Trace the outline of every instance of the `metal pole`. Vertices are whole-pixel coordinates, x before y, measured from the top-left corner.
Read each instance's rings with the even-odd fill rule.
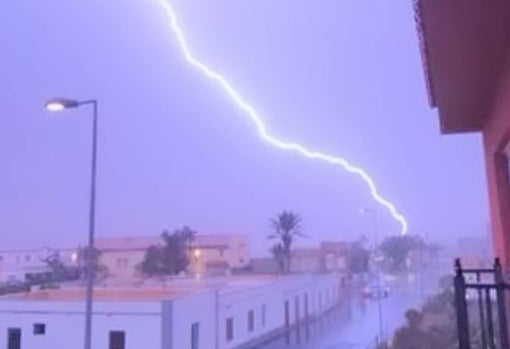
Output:
[[[505,283],[502,266],[499,258],[496,258],[494,267],[495,275],[496,292],[497,296],[499,326],[500,346],[501,349],[509,349],[510,347],[508,335],[508,326],[506,314],[506,310],[507,304],[505,298]]]
[[[379,339],[383,344],[384,342],[383,315],[382,302],[382,298],[381,300],[382,294],[381,273],[379,264],[375,261],[376,267],[377,281],[378,293],[377,297],[378,301],[378,310],[379,332]],[[374,245],[374,256],[377,252],[378,244],[378,228],[377,215],[376,211],[372,210],[371,211],[373,223]]]
[[[95,237],[95,215],[96,193],[96,169],[97,147],[97,132],[98,110],[98,104],[96,100],[82,102],[81,104],[92,104],[93,112],[92,146],[91,172],[90,193],[89,227],[87,256],[86,265],[86,304],[84,345],[84,349],[91,349],[92,325],[93,288],[94,287],[95,271],[95,249],[94,245]]]
[[[463,275],[460,260],[458,257],[455,261],[455,271],[454,284],[455,300],[455,304],[457,315],[457,329],[459,344],[458,349],[471,349],[469,338],[469,328],[468,313],[466,297],[466,289],[465,280]]]

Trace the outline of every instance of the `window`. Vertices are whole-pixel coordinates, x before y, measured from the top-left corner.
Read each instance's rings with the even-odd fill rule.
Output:
[[[228,341],[232,341],[234,337],[234,323],[233,318],[227,318],[226,323],[226,340]]]
[[[247,324],[248,326],[248,331],[251,332],[254,330],[254,311],[252,310],[251,309],[248,313],[248,320]]]
[[[31,256],[29,255],[25,255],[25,262],[30,262],[31,258]]]
[[[7,331],[7,338],[8,336],[7,345],[7,349],[21,349],[21,329],[17,328],[9,328]]]
[[[46,325],[42,323],[35,323],[33,326],[33,334],[36,335],[44,335],[46,331]]]
[[[126,258],[117,258],[116,262],[116,266],[120,268],[124,268],[127,267],[128,263],[128,259]]]
[[[199,349],[199,323],[193,323],[191,326],[191,349]]]
[[[0,255],[0,261],[1,263],[4,259],[4,256],[2,255]]]
[[[109,336],[109,349],[125,349],[125,332],[123,331],[110,331]]]
[[[290,305],[288,300],[286,300],[284,304],[285,318],[285,325],[287,328],[290,327]]]
[[[264,303],[261,307],[261,325],[264,326],[265,326],[266,322],[266,306]]]
[[[305,318],[308,318],[309,314],[309,310],[308,297],[308,293],[305,293],[304,296],[304,314]]]

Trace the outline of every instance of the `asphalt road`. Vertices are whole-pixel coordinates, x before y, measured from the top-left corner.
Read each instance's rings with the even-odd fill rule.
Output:
[[[311,323],[304,325],[285,336],[257,349],[373,349],[379,334],[379,320],[378,301],[364,298],[356,291],[349,301],[321,319]],[[425,300],[428,294],[434,291],[437,279],[431,276],[423,279],[393,281],[389,297],[382,300],[382,308],[383,330],[385,337],[391,337],[395,330],[405,323],[405,312],[411,308],[419,308]]]

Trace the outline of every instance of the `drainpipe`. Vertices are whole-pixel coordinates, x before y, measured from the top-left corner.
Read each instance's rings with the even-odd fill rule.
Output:
[[[219,349],[219,291],[217,288],[214,292],[215,304],[215,349]]]

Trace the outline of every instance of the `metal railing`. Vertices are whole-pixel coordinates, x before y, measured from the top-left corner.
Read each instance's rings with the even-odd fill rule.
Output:
[[[501,264],[499,259],[495,259],[493,268],[479,269],[463,269],[460,260],[456,259],[455,264],[454,289],[455,293],[455,304],[457,319],[457,330],[459,349],[509,349],[507,314],[508,304],[505,297],[505,290],[510,290],[510,284],[506,283]]]

